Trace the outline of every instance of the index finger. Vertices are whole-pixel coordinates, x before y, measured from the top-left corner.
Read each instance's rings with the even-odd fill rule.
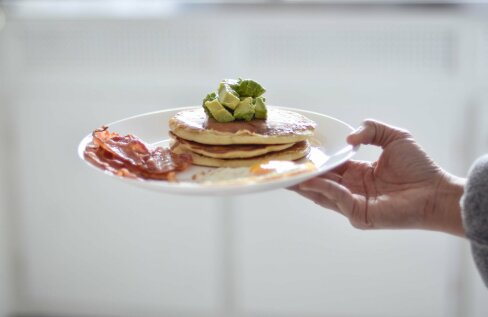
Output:
[[[378,121],[369,119],[365,120],[362,126],[347,137],[347,142],[352,145],[369,144],[380,146],[384,148],[389,144],[394,141],[400,139],[411,138],[411,134],[407,131],[400,128],[394,127]]]

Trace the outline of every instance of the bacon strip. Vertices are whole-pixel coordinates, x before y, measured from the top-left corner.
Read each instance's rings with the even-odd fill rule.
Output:
[[[84,153],[86,159],[99,168],[106,170],[116,175],[132,178],[159,180],[167,180],[174,181],[176,172],[182,171],[188,168],[192,162],[191,154],[175,154],[170,149],[166,149],[159,147],[152,149],[136,136],[130,134],[125,136],[109,132],[108,127],[105,126],[94,131],[92,143],[88,144]]]

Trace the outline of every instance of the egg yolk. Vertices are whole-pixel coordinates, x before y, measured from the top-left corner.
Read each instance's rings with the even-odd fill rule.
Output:
[[[270,161],[262,163],[258,163],[254,165],[250,168],[250,172],[254,175],[264,175],[272,173],[282,174],[290,172],[301,172],[310,171],[315,169],[315,167],[312,163],[308,162],[302,164],[289,161]]]

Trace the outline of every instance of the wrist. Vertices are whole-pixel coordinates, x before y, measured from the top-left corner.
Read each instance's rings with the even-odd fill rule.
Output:
[[[461,214],[461,206],[460,202],[464,191],[466,180],[446,173],[437,186],[434,193],[433,210],[430,214],[431,218],[426,221],[430,230],[440,231],[459,236],[465,236],[465,234]]]

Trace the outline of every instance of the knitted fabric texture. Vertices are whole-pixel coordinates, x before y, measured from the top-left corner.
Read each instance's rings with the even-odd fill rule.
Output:
[[[463,223],[465,228],[466,236],[470,239],[473,256],[479,271],[487,287],[488,287],[488,154],[477,160],[473,165],[470,171],[462,200]]]

